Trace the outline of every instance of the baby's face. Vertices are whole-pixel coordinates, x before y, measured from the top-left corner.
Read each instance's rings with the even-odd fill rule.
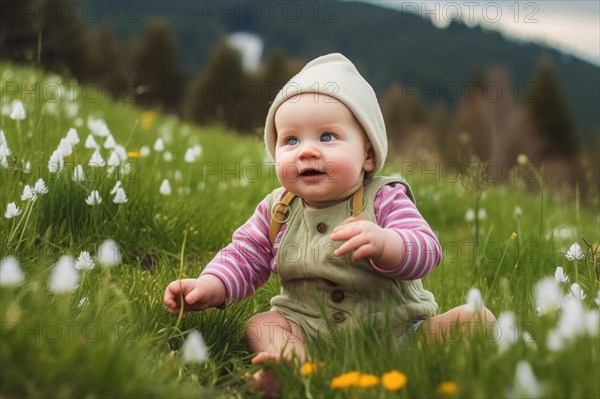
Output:
[[[277,164],[276,170],[279,181],[286,189],[301,197],[308,206],[318,208],[326,207],[342,201],[349,197],[363,184],[364,174],[373,170],[375,166],[374,152],[362,127],[348,108],[341,102],[331,97],[314,93],[305,93],[286,100],[277,110],[275,116],[275,125],[277,136],[275,155]]]

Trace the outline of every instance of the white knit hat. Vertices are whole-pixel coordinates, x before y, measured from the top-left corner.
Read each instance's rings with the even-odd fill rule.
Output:
[[[352,112],[365,131],[373,147],[376,158],[375,169],[368,175],[374,175],[383,167],[387,154],[388,145],[384,121],[374,90],[370,85],[360,74],[352,62],[339,53],[333,53],[316,58],[310,62],[281,89],[275,98],[268,112],[265,125],[265,145],[271,157],[275,160],[275,148],[277,137],[274,120],[276,111],[282,103],[293,96],[305,93],[318,93],[338,99]]]

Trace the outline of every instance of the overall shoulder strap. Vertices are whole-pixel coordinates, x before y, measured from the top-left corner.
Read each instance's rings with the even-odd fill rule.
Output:
[[[295,198],[295,194],[290,192],[286,192],[282,199],[278,202],[274,204],[271,210],[271,217],[269,231],[269,240],[272,246],[274,244],[275,240],[278,233],[283,223],[287,222],[290,216],[290,205],[291,201]]]

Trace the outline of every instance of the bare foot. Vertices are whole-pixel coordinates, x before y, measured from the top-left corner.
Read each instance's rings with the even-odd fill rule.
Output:
[[[264,392],[266,398],[281,398],[281,387],[273,370],[266,365],[265,367],[252,375],[247,374],[247,378],[249,379],[253,388]],[[279,354],[266,352],[260,352],[252,359],[251,363],[254,365],[263,365],[268,362],[274,362],[289,361],[289,359],[283,357]]]

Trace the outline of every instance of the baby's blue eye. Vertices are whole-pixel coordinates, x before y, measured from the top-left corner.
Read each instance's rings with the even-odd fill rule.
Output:
[[[331,133],[327,132],[321,135],[321,141],[325,142],[329,142],[335,140],[335,136]]]
[[[295,137],[290,137],[286,139],[285,142],[286,145],[294,145],[298,144],[299,140]]]

